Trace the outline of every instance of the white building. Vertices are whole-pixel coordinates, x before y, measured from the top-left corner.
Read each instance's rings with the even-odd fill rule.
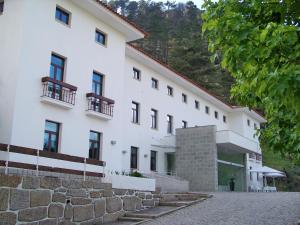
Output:
[[[261,152],[256,130],[265,119],[257,113],[244,108],[231,106],[223,102],[187,78],[127,43],[145,37],[144,32],[97,0],[0,0],[0,143],[60,153],[68,155],[105,161],[107,171],[128,171],[134,168],[144,173],[176,173],[174,154],[177,150],[176,143],[176,128],[214,125],[216,129],[216,144],[218,148],[229,149],[232,154],[238,153],[243,155],[242,161],[234,163],[225,159],[218,158],[218,164],[243,168],[243,190],[250,186],[262,185],[262,178],[248,172],[249,168],[261,164]],[[218,181],[219,189],[227,189],[228,180]],[[33,160],[28,156],[21,158],[16,156],[15,160],[29,163]],[[58,165],[76,169],[74,165]],[[54,159],[52,166],[57,166]],[[231,172],[231,178],[236,176]]]

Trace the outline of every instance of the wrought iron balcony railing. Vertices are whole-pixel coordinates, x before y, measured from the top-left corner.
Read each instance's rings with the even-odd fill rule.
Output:
[[[87,96],[88,102],[88,110],[89,110],[107,115],[112,117],[113,116],[114,100],[98,95],[94,93],[87,93],[86,98]]]

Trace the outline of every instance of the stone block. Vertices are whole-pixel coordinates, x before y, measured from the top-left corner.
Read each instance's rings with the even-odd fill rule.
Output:
[[[152,195],[151,194],[147,194],[146,197],[146,199],[152,199]]]
[[[106,203],[105,199],[98,199],[100,200],[96,200],[94,203],[94,213],[95,217],[102,217],[105,213],[106,207]]]
[[[73,209],[73,221],[76,222],[80,222],[93,219],[94,215],[94,206],[92,205],[87,205],[83,206],[74,206]]]
[[[146,195],[144,192],[137,192],[136,195],[137,196],[142,199],[145,199]]]
[[[87,197],[87,194],[85,190],[79,189],[68,189],[67,192],[67,196],[76,197]]]
[[[101,198],[102,196],[102,191],[90,191],[90,198]]]
[[[57,219],[47,219],[45,220],[39,221],[39,225],[57,225]]]
[[[123,199],[123,209],[126,211],[135,211],[140,204],[142,200],[136,196],[125,196],[121,199]]]
[[[88,188],[89,189],[93,188],[94,184],[94,181],[88,180],[86,181],[82,181],[82,182],[81,186],[82,184],[82,188]]]
[[[29,191],[26,190],[12,189],[10,191],[10,209],[13,210],[17,210],[22,209],[29,208],[30,204],[29,203]]]
[[[114,194],[117,195],[126,195],[126,194],[128,190],[126,189],[113,189]]]
[[[143,206],[150,207],[154,207],[154,199],[146,199],[142,200],[142,202]]]
[[[94,181],[93,184],[93,188],[96,189],[100,189],[111,190],[112,188],[112,184],[110,183],[103,183],[100,181]]]
[[[115,212],[117,213],[113,213],[105,214],[103,218],[103,222],[104,224],[107,223],[114,222],[118,220],[118,218],[124,215],[124,212]]]
[[[57,224],[60,225],[77,225],[69,220],[64,220],[62,221],[61,221]]]
[[[69,204],[68,203],[65,207],[64,212],[64,218],[67,219],[72,219],[73,217],[73,207]]]
[[[1,188],[0,189],[0,211],[4,211],[8,209],[9,193],[9,189]]]
[[[112,197],[113,195],[113,193],[111,189],[105,189],[100,192],[102,192],[102,196],[105,197]]]
[[[65,188],[58,188],[53,191],[56,193],[66,193],[67,191],[67,189]]]
[[[39,225],[38,222],[32,222],[28,223],[23,223],[19,225]]]
[[[122,200],[118,197],[109,197],[107,198],[106,199],[106,209],[107,213],[113,213],[121,210],[122,208]]]
[[[40,179],[39,177],[27,176],[25,177],[23,177],[22,188],[27,189],[38,189],[40,186]]]
[[[66,201],[66,195],[64,193],[56,192],[58,193],[54,193],[52,196],[52,202],[56,202],[65,203]]]
[[[73,189],[78,189],[82,188],[82,183],[81,181],[66,179],[64,180],[62,180],[62,186],[66,188]]]
[[[56,177],[42,177],[40,180],[40,187],[42,188],[55,190],[54,189],[61,187],[62,183],[61,179]]]
[[[20,176],[12,175],[8,175],[0,174],[0,187],[6,187],[17,188],[21,182],[21,180],[22,180]]]
[[[48,217],[51,218],[59,218],[63,216],[64,209],[63,205],[59,204],[55,204],[54,203],[50,204],[50,205],[48,209]]]
[[[11,212],[1,212],[0,215],[0,224],[3,225],[15,225],[17,221],[17,215],[15,213]]]
[[[47,207],[37,207],[33,208],[23,209],[18,212],[18,220],[22,222],[29,222],[41,220],[46,218],[47,216]]]
[[[35,191],[31,191],[30,194],[30,205],[31,207],[42,206],[48,206],[50,204],[51,200],[51,192],[48,190],[37,190]]]
[[[71,201],[72,205],[86,205],[91,203],[92,201],[92,200],[88,198],[74,197],[76,198],[72,198]]]
[[[97,219],[88,220],[90,221],[81,222],[80,225],[102,225],[103,223],[103,218],[95,218]]]

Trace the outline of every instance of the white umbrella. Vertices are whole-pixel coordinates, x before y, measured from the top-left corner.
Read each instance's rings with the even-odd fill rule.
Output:
[[[276,174],[284,174],[283,172],[276,170],[266,166],[258,166],[250,170],[250,172],[255,172],[267,174],[267,173]]]

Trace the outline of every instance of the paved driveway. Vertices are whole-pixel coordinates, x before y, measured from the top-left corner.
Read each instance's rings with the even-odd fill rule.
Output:
[[[300,218],[300,193],[214,193],[214,197],[203,202],[186,208],[154,220],[145,224],[150,225],[292,225],[296,224]]]

